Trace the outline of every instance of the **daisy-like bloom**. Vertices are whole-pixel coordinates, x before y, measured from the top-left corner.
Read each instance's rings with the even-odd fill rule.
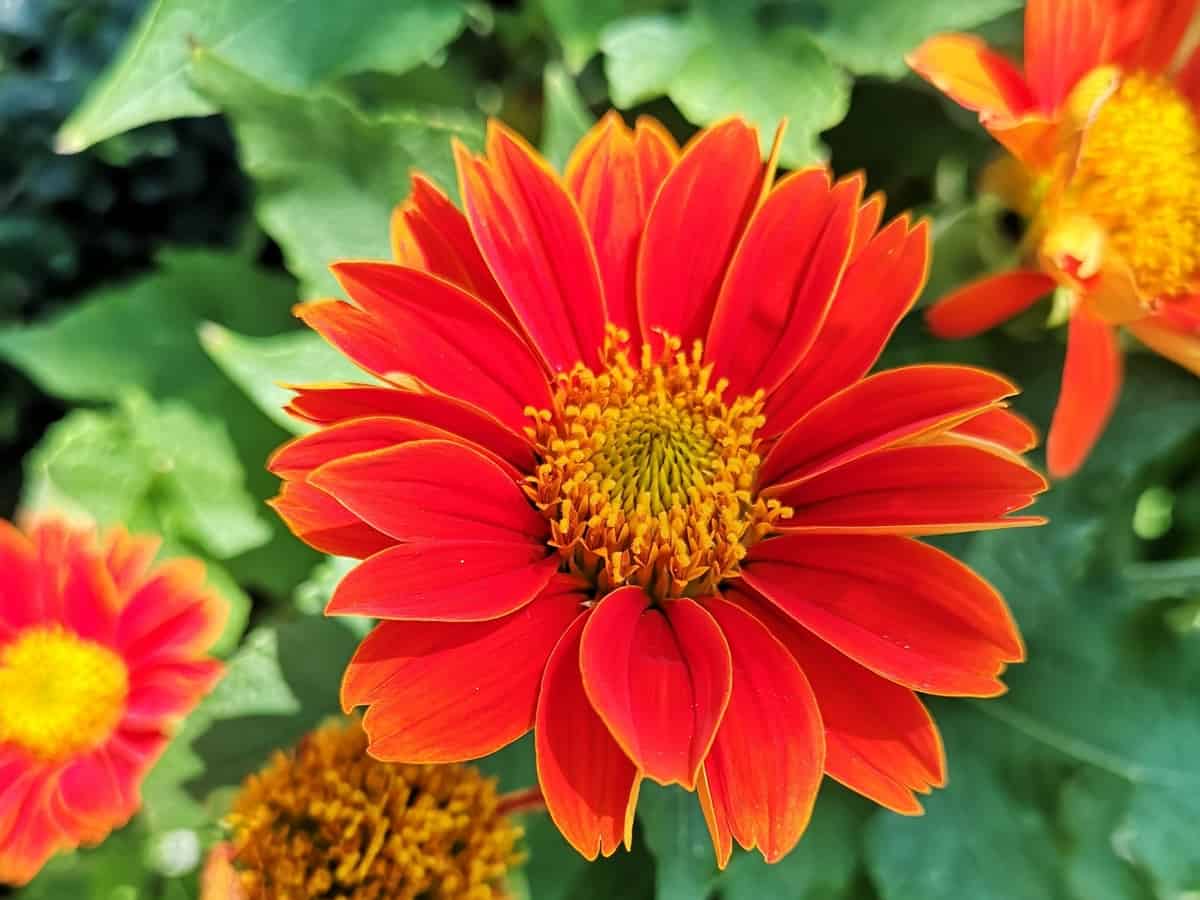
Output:
[[[118,526],[101,535],[51,517],[35,522],[26,534],[0,519],[0,883],[22,884],[30,880],[55,852],[100,842],[111,830],[126,823],[140,805],[140,782],[166,746],[172,725],[189,712],[218,679],[222,666],[204,655],[220,633],[226,614],[225,604],[205,587],[204,567],[196,560],[175,559],[153,567],[158,539],[130,535]]]
[[[959,366],[911,366],[863,378],[921,286],[926,272],[928,228],[902,217],[879,229],[883,199],[863,199],[861,176],[833,182],[824,167],[796,171],[776,183],[751,126],[732,118],[702,132],[681,151],[658,123],[643,118],[630,130],[612,113],[579,143],[561,178],[519,137],[493,122],[483,158],[455,147],[465,214],[420,175],[393,220],[397,263],[342,262],[332,268],[351,299],[303,303],[297,313],[377,381],[299,387],[289,410],[319,429],[282,447],[269,466],[285,480],[275,506],[296,534],[320,550],[364,560],[338,585],[327,612],[385,619],[362,643],[343,680],[344,707],[363,706],[373,756],[409,762],[449,762],[485,756],[534,728],[539,779],[550,814],[569,841],[589,859],[629,841],[640,779],[697,789],[722,865],[735,840],[775,861],[800,838],[824,772],[899,812],[919,812],[914,793],[944,782],[942,751],[935,727],[914,693],[997,695],[1004,664],[1023,658],[1021,641],[999,595],[974,573],[916,536],[1034,524],[1040,519],[1008,514],[1029,505],[1046,484],[1018,455],[1033,443],[1030,427],[1004,407],[1014,386],[992,373]]]
[[[501,811],[493,779],[485,779],[474,767],[388,764],[367,756],[367,738],[358,721],[332,722],[305,737],[291,753],[278,752],[266,768],[246,780],[227,820],[233,839],[214,848],[204,869],[201,900],[303,900],[324,896],[355,900],[496,900],[506,896],[502,882],[509,869],[521,859],[516,847],[521,831]]]
[[[1082,464],[1110,416],[1120,390],[1122,366],[1117,330],[1121,326],[1153,350],[1200,375],[1200,82],[1200,55],[1185,37],[1197,6],[1196,0],[1029,0],[1026,8],[1024,73],[973,35],[934,36],[909,56],[910,66],[961,105],[978,112],[983,125],[1011,154],[991,165],[984,184],[1029,220],[1018,268],[982,278],[952,293],[930,309],[927,319],[934,333],[947,338],[970,337],[1013,317],[1059,286],[1069,304],[1068,346],[1060,396],[1047,441],[1049,469],[1056,476],[1068,476]]]

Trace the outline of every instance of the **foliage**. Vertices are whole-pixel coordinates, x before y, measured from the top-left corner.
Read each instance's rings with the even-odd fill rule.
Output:
[[[549,0],[521,5],[404,0],[386,4],[308,0],[160,0],[87,3],[0,3],[0,123],[12,138],[0,153],[0,360],[10,366],[0,398],[0,438],[11,450],[6,506],[63,506],[165,536],[165,553],[199,555],[235,612],[221,646],[230,674],[185,725],[146,785],[144,812],[103,846],[58,858],[18,897],[194,897],[201,854],[215,839],[232,788],[277,748],[336,711],[339,674],[366,622],[325,620],[319,614],[345,564],[301,548],[263,504],[276,487],[262,466],[270,450],[303,427],[281,413],[285,382],[355,379],[355,369],[294,323],[292,304],[338,291],[325,266],[338,257],[386,257],[388,216],[417,168],[455,194],[449,139],[480,145],[486,115],[503,114],[561,166],[579,135],[609,106],[657,115],[680,137],[735,111],[751,117],[768,143],[780,118],[790,120],[781,162],[791,168],[828,155],[839,173],[865,167],[872,188],[887,190],[892,214],[912,206],[932,218],[936,252],[928,297],[1002,263],[1013,251],[1008,217],[973,200],[975,180],[992,150],[973,122],[904,74],[903,53],[933,31],[987,27],[993,36],[1013,36],[1015,0],[758,0],[743,5],[705,0]],[[945,540],[1005,593],[1028,641],[1029,661],[1010,672],[1010,693],[1000,700],[934,702],[949,754],[951,785],[925,800],[927,815],[913,820],[880,810],[830,782],[823,788],[811,828],[796,852],[773,868],[742,852],[718,873],[695,798],[677,789],[644,788],[633,852],[590,865],[568,848],[543,815],[526,817],[528,861],[513,885],[528,898],[764,898],[918,900],[1168,900],[1200,891],[1200,762],[1200,465],[1200,382],[1164,362],[1133,352],[1118,416],[1084,470],[1041,502],[1051,526]],[[963,361],[1010,373],[1026,391],[1015,403],[1045,431],[1063,358],[1061,336],[1037,309],[995,335],[957,343],[934,342],[915,316],[903,324],[884,362]],[[527,738],[480,763],[509,790],[533,783],[532,749]]]

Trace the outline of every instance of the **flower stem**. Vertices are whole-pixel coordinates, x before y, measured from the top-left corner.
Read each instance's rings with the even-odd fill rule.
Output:
[[[499,797],[498,812],[502,815],[539,811],[546,810],[545,801],[539,786],[535,786],[518,790],[504,794]]]

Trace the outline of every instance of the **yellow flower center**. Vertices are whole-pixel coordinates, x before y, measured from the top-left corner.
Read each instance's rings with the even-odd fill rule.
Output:
[[[248,777],[226,822],[232,828],[237,876],[248,900],[331,897],[347,900],[439,900],[486,900],[503,896],[500,885],[509,867],[520,860],[515,847],[521,831],[499,812],[494,781],[483,778],[475,768],[459,765],[405,765],[382,763],[366,755],[367,738],[358,722],[329,724],[304,738],[292,754],[279,753],[262,773]]]
[[[526,490],[551,523],[552,542],[564,555],[568,568],[593,580],[601,592],[625,584],[642,585],[655,599],[709,594],[721,580],[735,576],[748,547],[766,535],[776,521],[792,514],[777,501],[755,498],[755,477],[761,460],[754,434],[764,421],[762,392],[724,402],[725,380],[713,380],[712,366],[704,364],[700,341],[686,355],[678,339],[668,337],[660,355],[644,345],[636,363],[626,348],[628,335],[612,329],[605,343],[603,369],[598,373],[579,363],[556,384],[557,417],[549,410],[537,411],[532,432],[541,461]]]
[[[1069,104],[1087,117],[1082,144],[1064,201],[1064,218],[1083,216],[1099,224],[1106,250],[1118,253],[1132,273],[1141,294],[1148,298],[1168,297],[1189,291],[1200,275],[1200,125],[1191,104],[1165,78],[1135,73],[1117,82],[1107,69],[1098,70],[1082,80]]]
[[[54,626],[27,629],[15,641],[0,650],[0,743],[13,742],[41,760],[58,761],[101,744],[111,733],[122,715],[128,691],[128,677],[124,661],[112,650]]]

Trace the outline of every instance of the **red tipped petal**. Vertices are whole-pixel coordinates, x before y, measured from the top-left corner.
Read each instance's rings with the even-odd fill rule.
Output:
[[[407,762],[442,763],[473,759],[492,753],[526,733],[533,725],[539,687],[550,652],[577,615],[584,596],[575,582],[559,577],[536,599],[510,616],[485,622],[440,623],[434,622],[380,623],[362,643],[348,666],[342,684],[341,701],[347,711],[358,705],[370,705],[364,721],[374,757]]]
[[[709,598],[703,602],[726,636],[732,657],[733,690],[727,711],[705,764],[700,784],[700,800],[721,869],[728,863],[733,839],[746,850],[757,847],[768,862],[775,862],[792,849],[808,825],[823,772],[825,753],[824,734],[817,703],[807,679],[789,652],[750,614],[723,599]]]
[[[398,366],[392,370],[414,376],[437,390],[482,407],[519,433],[527,423],[525,407],[548,408],[553,404],[545,375],[524,342],[507,323],[473,296],[424,272],[383,263],[343,262],[331,268],[347,293],[370,314],[388,341]]]
[[[222,631],[228,614],[227,604],[205,586],[205,567],[197,559],[177,558],[164,562],[130,599],[122,610],[116,626],[115,643],[133,669],[158,661],[191,657],[206,652]]]
[[[531,601],[547,584],[558,567],[559,557],[549,555],[550,548],[532,543],[478,543],[450,540],[431,543],[422,542],[397,544],[363,561],[346,575],[338,585],[325,611],[329,615],[361,615],[384,619],[440,621],[476,621],[494,619],[509,614]]]
[[[1005,518],[1008,513],[1027,507],[1047,486],[1045,479],[1011,454],[977,446],[941,445],[931,444],[880,450],[805,481],[788,484],[773,494],[783,503],[794,508],[793,517],[780,523],[785,529],[850,530],[885,529],[906,534],[934,534],[977,529],[981,524],[1012,525],[1039,524],[1041,519]]]
[[[917,365],[881,372],[851,386],[822,402],[787,430],[769,452],[758,474],[760,485],[775,485],[812,477],[880,449],[921,434],[945,428],[1017,392],[1015,385],[998,375],[972,367],[949,365]]]
[[[730,396],[749,393],[759,386],[769,392],[798,364],[819,331],[848,259],[862,188],[862,178],[848,179],[830,188],[826,169],[819,168],[793,173],[778,184],[751,218],[718,298],[706,344],[706,359],[714,363],[716,374],[730,379]]]
[[[1062,478],[1071,475],[1081,466],[1107,424],[1119,396],[1123,369],[1122,358],[1114,328],[1092,317],[1083,308],[1077,308],[1070,318],[1067,351],[1059,399],[1052,420],[1047,441],[1047,460],[1050,473],[1055,477]]]
[[[190,659],[151,663],[137,669],[131,682],[130,691],[122,724],[126,727],[141,729],[162,729],[177,722],[193,708],[203,695],[214,687],[224,670],[220,662],[210,659]]]
[[[536,714],[535,737],[538,777],[549,815],[568,842],[587,859],[612,855],[622,843],[630,846],[639,780],[635,766],[621,750],[587,698],[580,671],[580,642],[588,612],[583,612],[571,624],[552,653],[543,676]]]
[[[1025,12],[1024,59],[1027,80],[1040,109],[1050,112],[1058,109],[1081,78],[1106,60],[1111,45],[1106,35],[1119,14],[1094,0],[1028,0]]]
[[[642,775],[664,784],[678,783],[692,790],[727,704],[732,684],[728,647],[712,617],[691,600],[670,600],[658,610],[640,587],[624,587],[605,596],[589,619],[582,638],[581,669],[585,688],[595,710]]]
[[[1010,409],[996,408],[981,413],[956,426],[951,433],[989,442],[1018,454],[1025,453],[1037,445],[1039,438],[1036,428],[1026,419]]]
[[[987,276],[963,286],[935,303],[926,313],[926,321],[931,331],[938,337],[952,339],[973,337],[1019,314],[1054,289],[1055,283],[1051,277],[1036,271],[1015,270]]]
[[[283,482],[279,495],[269,502],[295,536],[322,553],[362,559],[393,545],[395,540],[370,526],[323,491],[303,482]]]
[[[647,219],[638,261],[638,299],[643,337],[656,327],[681,338],[685,348],[706,335],[726,268],[761,192],[763,169],[755,131],[741,119],[730,119],[701,132],[687,147],[662,184]]]
[[[980,112],[982,118],[1012,119],[1029,110],[1033,104],[1033,94],[1021,73],[1011,62],[991,49],[979,38],[964,34],[942,34],[929,38],[907,57],[907,62],[915,71],[956,102],[968,109]]]
[[[42,620],[43,616],[40,597],[36,589],[37,579],[35,566],[37,555],[34,547],[28,538],[9,522],[0,518],[0,596],[4,596],[0,608],[0,637]]]
[[[1197,0],[1143,0],[1126,4],[1119,14],[1121,23],[1108,22],[1123,46],[1112,57],[1128,71],[1144,70],[1158,72],[1175,68],[1175,57],[1200,6]]]
[[[53,815],[64,828],[70,830],[73,840],[84,843],[97,843],[105,838],[113,828],[126,822],[136,810],[114,766],[107,748],[101,748],[86,755],[78,757],[67,763],[58,778],[57,791],[52,795]]]
[[[875,237],[881,223],[886,204],[886,199],[882,192],[876,192],[867,198],[859,209],[850,255],[851,263],[857,258]]]
[[[365,371],[384,380],[393,375],[407,371],[410,361],[404,357],[386,324],[349,303],[339,300],[326,299],[301,303],[294,308],[295,315],[353,362]]]
[[[1009,662],[1023,660],[1024,652],[1016,626],[1000,595],[984,580],[948,554],[911,539],[889,535],[795,535],[767,539],[751,549],[742,572],[744,581],[817,636],[883,677],[918,691],[947,695],[992,696],[1005,691],[997,677]]]
[[[105,551],[106,566],[119,594],[127,595],[139,585],[145,577],[161,545],[161,538],[154,536],[131,535],[121,524],[108,528],[103,538]],[[0,535],[0,545],[4,541]]]
[[[37,874],[53,854],[76,843],[51,814],[51,806],[57,787],[57,779],[40,773],[31,773],[6,785],[0,784],[0,884],[23,886]]]
[[[866,245],[849,265],[816,339],[792,374],[767,399],[764,438],[782,432],[816,404],[861,378],[874,364],[896,325],[916,300],[926,277],[929,251],[928,224],[922,221],[909,231],[906,217],[893,220]]]
[[[459,444],[442,441],[418,441],[396,447],[343,458],[312,472],[309,480],[374,527],[400,541],[435,541],[442,540],[511,543],[542,543],[548,533],[548,521],[529,503],[520,487],[492,460]]]
[[[637,159],[637,170],[642,194],[646,200],[647,209],[652,203],[659,188],[669,172],[678,160],[680,151],[677,143],[668,131],[656,120],[647,116],[640,116],[635,123],[634,136],[634,148]]]
[[[486,161],[473,159],[461,144],[455,147],[461,193],[474,237],[497,280],[542,357],[553,372],[567,371],[578,361],[595,366],[604,338],[605,306],[596,257],[579,212],[557,175],[523,139],[494,121],[489,123]]]

